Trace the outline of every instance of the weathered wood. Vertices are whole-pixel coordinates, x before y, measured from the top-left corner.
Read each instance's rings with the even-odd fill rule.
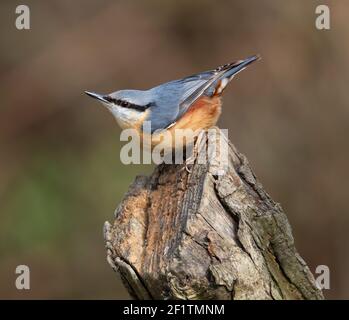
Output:
[[[296,251],[290,225],[281,207],[270,198],[254,175],[245,156],[238,152],[234,146],[229,143],[229,168],[224,175],[216,175],[216,163],[194,164],[189,174],[181,165],[159,165],[150,177],[138,176],[116,211],[113,225],[105,223],[105,237],[109,263],[120,275],[131,296],[137,299],[323,299],[322,293],[316,286],[314,278],[306,264]]]

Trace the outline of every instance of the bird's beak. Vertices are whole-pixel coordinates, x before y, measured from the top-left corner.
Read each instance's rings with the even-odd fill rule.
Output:
[[[93,92],[85,91],[86,94],[91,97],[99,100],[105,103],[109,103],[109,101],[105,99],[104,95],[98,94]]]

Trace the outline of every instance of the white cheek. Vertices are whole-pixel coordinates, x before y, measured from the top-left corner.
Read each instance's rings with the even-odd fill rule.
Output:
[[[124,108],[118,106],[114,106],[111,110],[117,122],[121,128],[128,128],[133,126],[139,121],[142,114],[142,113],[130,109]]]

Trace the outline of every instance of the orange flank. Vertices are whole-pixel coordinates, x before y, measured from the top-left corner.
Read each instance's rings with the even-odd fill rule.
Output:
[[[151,144],[147,143],[152,148],[160,143],[167,148],[175,148],[179,147],[181,148],[190,141],[194,141],[200,130],[205,130],[210,128],[216,124],[221,113],[221,100],[219,96],[213,96],[212,98],[206,97],[202,97],[196,101],[182,117],[164,131],[157,134],[149,135],[141,134],[141,143],[143,139],[151,139]],[[186,137],[176,137],[180,140],[175,142],[176,132],[177,129],[185,130],[190,129],[186,131]]]
[[[181,118],[172,126],[167,130],[172,131],[176,129],[193,129],[191,130],[208,129],[216,124],[221,113],[221,101],[220,97],[216,96],[210,98],[204,96],[197,100]]]

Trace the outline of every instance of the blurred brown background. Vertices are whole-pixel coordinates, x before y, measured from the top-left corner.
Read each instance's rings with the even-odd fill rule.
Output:
[[[282,204],[291,222],[298,250],[314,272],[317,265],[325,264],[331,269],[331,289],[325,291],[326,298],[349,298],[349,234],[348,195],[349,63],[349,2],[344,0],[332,1],[259,1],[127,1],[90,0],[56,1],[24,1],[31,8],[31,30],[18,31],[15,27],[17,1],[2,1],[0,5],[1,44],[0,61],[0,298],[128,298],[117,276],[106,263],[102,227],[105,220],[112,220],[113,211],[137,173],[151,173],[152,166],[123,166],[119,159],[119,129],[111,115],[97,103],[83,94],[84,89],[105,92],[128,88],[146,88],[258,53],[264,58],[239,75],[225,92],[223,115],[219,123],[222,128],[228,128],[230,139],[248,157],[261,181],[274,199]],[[31,267],[31,291],[16,291],[14,269],[19,263]],[[331,11],[331,30],[316,30],[315,25],[315,6],[328,3]]]

